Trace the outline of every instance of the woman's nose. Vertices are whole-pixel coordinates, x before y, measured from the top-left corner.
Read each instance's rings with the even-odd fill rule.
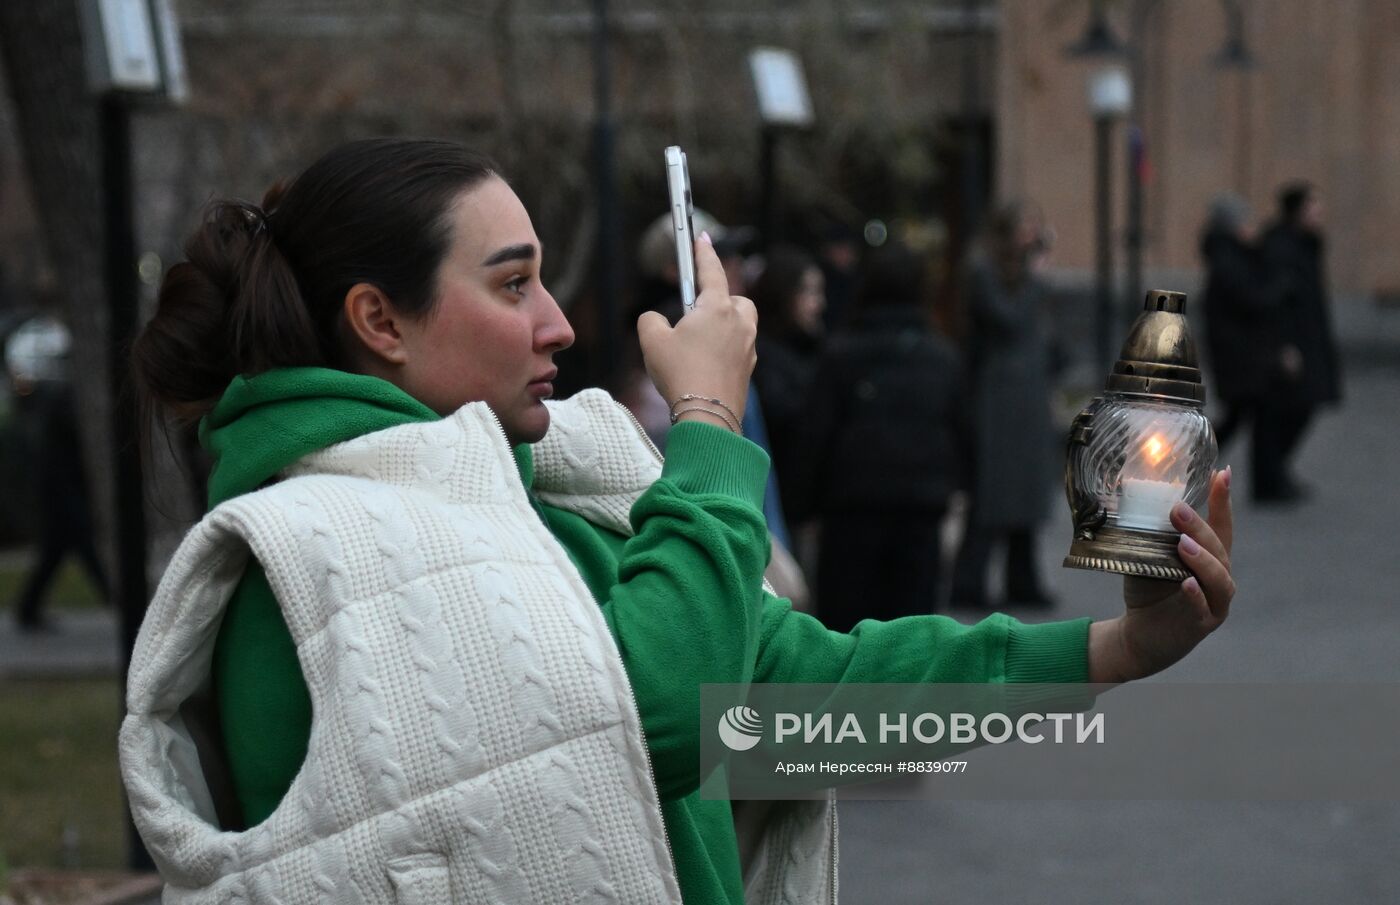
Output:
[[[561,351],[570,347],[575,342],[575,334],[568,320],[552,295],[546,292],[545,306],[546,310],[544,322],[536,333],[536,342],[539,347],[552,351]]]

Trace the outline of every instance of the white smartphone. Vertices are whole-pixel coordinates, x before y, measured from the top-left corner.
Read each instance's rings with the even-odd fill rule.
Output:
[[[697,293],[694,248],[695,237],[692,222],[693,206],[686,154],[679,146],[670,146],[665,149],[668,188],[677,260],[677,270],[682,301],[686,314],[694,309]]]

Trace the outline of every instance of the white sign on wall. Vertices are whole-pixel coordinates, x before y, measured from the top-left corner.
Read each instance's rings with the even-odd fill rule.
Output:
[[[757,95],[760,114],[764,124],[809,127],[815,119],[800,60],[793,51],[762,46],[750,52],[749,61]]]
[[[112,85],[120,90],[153,91],[160,87],[160,74],[154,33],[149,10],[144,0],[99,0],[103,25],[104,38]]]
[[[185,74],[177,23],[170,0],[82,0],[81,6],[84,30],[84,45],[91,87],[96,92],[116,91],[147,95],[162,95],[174,101],[183,100],[186,94]]]

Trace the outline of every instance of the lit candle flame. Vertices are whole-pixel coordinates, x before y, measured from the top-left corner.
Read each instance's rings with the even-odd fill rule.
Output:
[[[1145,459],[1154,467],[1160,464],[1165,457],[1171,453],[1171,447],[1163,439],[1160,434],[1154,434],[1143,444],[1142,449]]]

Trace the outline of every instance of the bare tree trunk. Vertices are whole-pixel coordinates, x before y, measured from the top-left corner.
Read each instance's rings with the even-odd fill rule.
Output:
[[[111,567],[112,480],[109,466],[111,406],[107,352],[108,316],[103,277],[102,194],[97,107],[87,93],[77,2],[0,2],[0,55],[12,95],[20,140],[46,251],[74,340],[73,373],[100,550]]]

